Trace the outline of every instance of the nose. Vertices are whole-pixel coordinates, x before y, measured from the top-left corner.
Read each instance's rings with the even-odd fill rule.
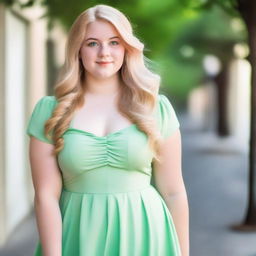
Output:
[[[100,57],[104,56],[108,56],[110,54],[110,50],[108,46],[109,45],[106,45],[102,44],[100,48],[99,46],[99,55]]]

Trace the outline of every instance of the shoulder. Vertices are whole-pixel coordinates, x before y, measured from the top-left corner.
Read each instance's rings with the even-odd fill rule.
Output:
[[[33,109],[31,118],[33,119],[37,119],[37,122],[39,119],[44,120],[50,118],[51,115],[55,108],[55,107],[57,104],[58,103],[55,97],[56,96],[43,96],[37,101]]]
[[[57,101],[55,97],[56,96],[44,96],[42,97],[36,102],[35,109],[37,109],[37,111],[44,111],[48,112],[53,110],[58,102]]]
[[[158,121],[160,124],[160,128],[162,133],[164,137],[166,137],[170,135],[178,128],[179,128],[180,124],[173,106],[171,102],[167,96],[163,94],[158,94],[158,102],[157,106]]]
[[[57,104],[57,100],[55,96],[44,96],[40,98],[37,103],[43,104],[46,105],[53,105]]]
[[[26,133],[35,137],[42,141],[53,144],[53,142],[45,136],[44,131],[45,122],[50,118],[55,107],[57,103],[55,96],[43,96],[37,101],[29,120],[27,127]]]
[[[163,112],[170,111],[168,112],[172,111],[173,107],[171,102],[167,96],[163,94],[158,94],[158,106],[159,110],[163,115]]]

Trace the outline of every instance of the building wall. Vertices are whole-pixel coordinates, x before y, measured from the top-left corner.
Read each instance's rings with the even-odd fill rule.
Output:
[[[6,203],[5,192],[4,185],[5,187],[5,160],[4,162],[5,156],[5,139],[4,132],[5,134],[4,125],[5,127],[4,121],[0,122],[0,242],[1,244],[4,240],[6,232],[5,223],[6,216],[5,207]],[[5,90],[4,81],[4,77],[5,47],[4,40],[0,40],[0,120],[4,120],[5,115],[4,114],[4,100]],[[0,38],[4,38],[5,16],[4,17],[5,13],[4,7],[0,5]]]
[[[5,173],[4,181],[5,191],[6,223],[5,221],[6,231],[11,230],[19,223],[20,218],[28,212],[29,208],[29,203],[27,199],[27,189],[23,184],[26,179],[25,146],[24,132],[26,105],[25,107],[26,98],[25,91],[26,93],[27,73],[27,62],[26,58],[27,52],[27,40],[28,24],[23,18],[8,10],[5,11],[5,25],[4,29],[5,33],[4,37],[5,41],[4,75],[5,79],[4,102],[4,129],[5,159],[4,157],[5,167],[4,171]]]
[[[0,245],[4,244],[20,222],[33,210],[34,191],[32,183],[28,152],[29,137],[25,133],[29,118],[36,103],[42,96],[49,95],[49,88],[54,84],[48,85],[47,62],[47,41],[50,39],[55,47],[58,51],[54,52],[54,58],[50,61],[54,61],[57,71],[64,61],[59,61],[64,54],[65,37],[65,33],[58,24],[50,34],[47,30],[47,18],[39,18],[46,12],[41,6],[37,6],[20,10],[15,6],[10,9],[0,5],[0,39],[0,60],[0,117],[3,122],[0,122]]]

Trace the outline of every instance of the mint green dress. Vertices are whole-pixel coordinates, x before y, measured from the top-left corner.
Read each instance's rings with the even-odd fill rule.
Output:
[[[65,144],[57,159],[62,174],[63,186],[59,203],[62,219],[62,256],[180,256],[181,254],[178,238],[172,217],[163,199],[151,181],[152,169],[152,153],[147,145],[147,136],[134,123],[120,130],[101,137],[89,132],[74,128],[73,121],[63,135]],[[43,142],[53,144],[53,142],[45,137],[43,132],[45,120],[49,119],[57,102],[55,96],[44,96],[37,103],[29,120],[26,133],[35,137]],[[159,93],[156,115],[158,126],[165,139],[179,128],[179,122],[171,103],[165,95]],[[43,256],[40,240],[38,241],[35,256]]]

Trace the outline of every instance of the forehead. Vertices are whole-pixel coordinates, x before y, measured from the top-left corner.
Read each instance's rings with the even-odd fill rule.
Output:
[[[93,22],[92,22],[87,25],[86,36],[85,34],[85,39],[91,38],[96,38],[101,40],[108,39],[114,36],[119,36],[119,34],[115,27],[109,22],[107,21],[101,20],[97,20]]]

